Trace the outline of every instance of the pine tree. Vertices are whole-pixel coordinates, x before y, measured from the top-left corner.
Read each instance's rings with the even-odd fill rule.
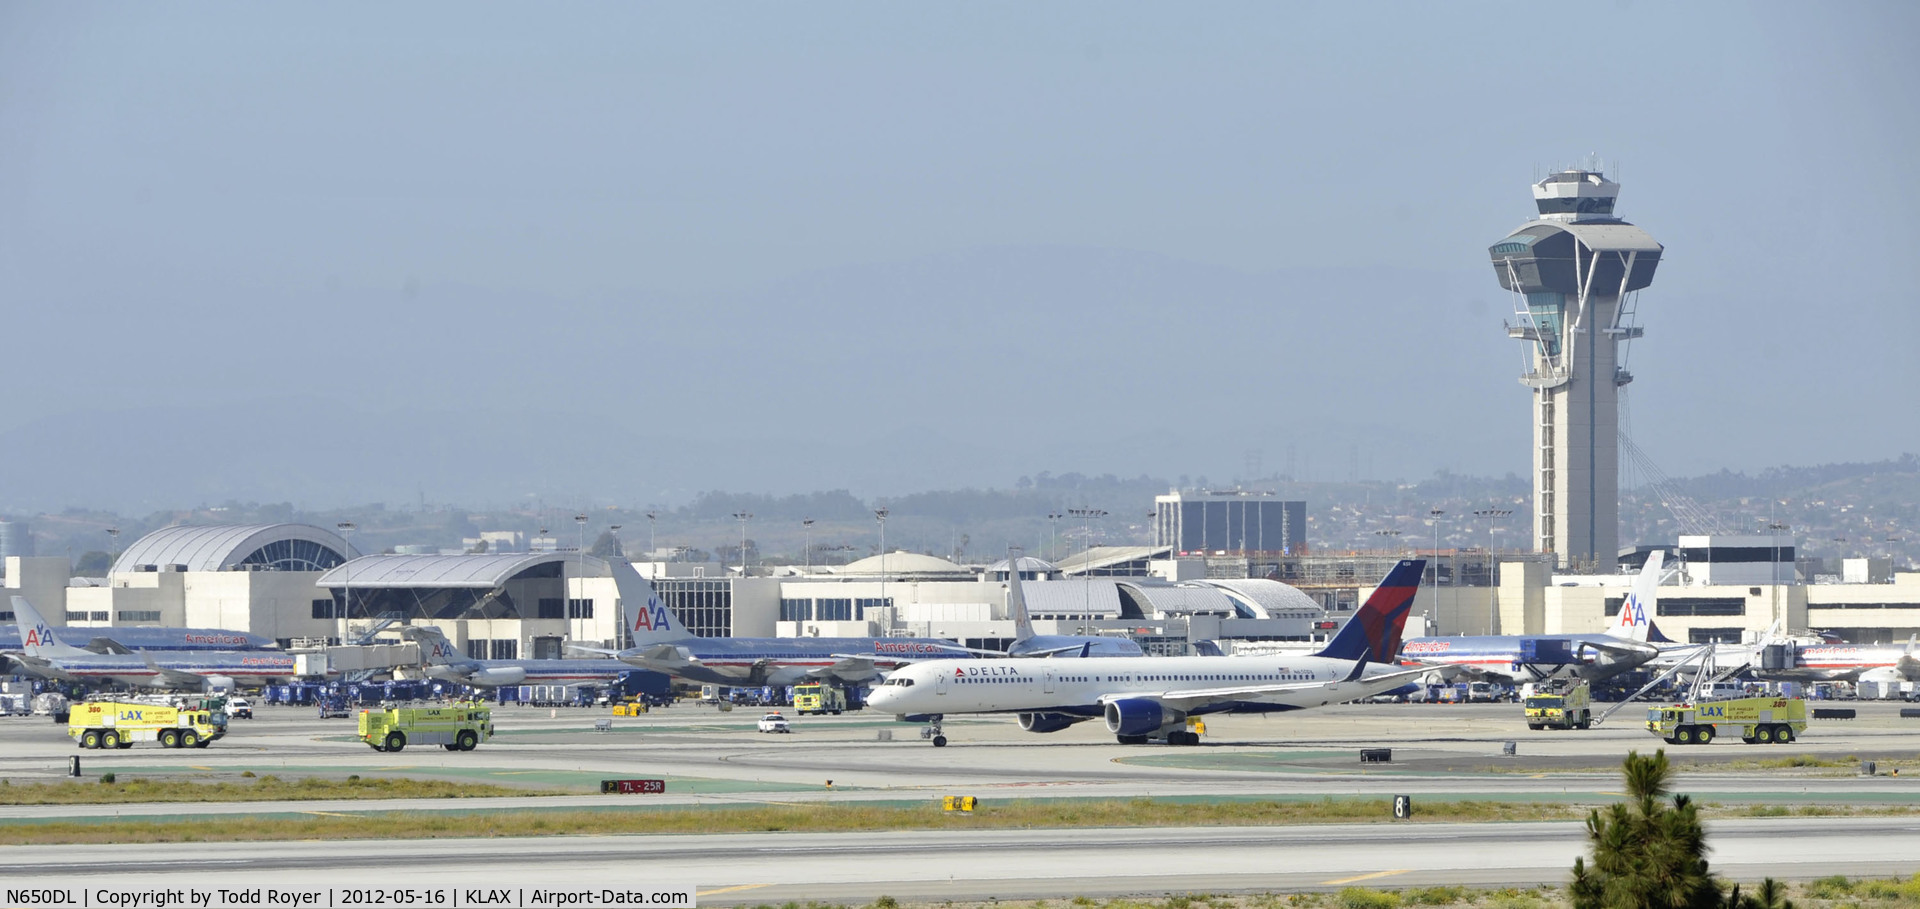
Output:
[[[1582,858],[1576,858],[1571,893],[1575,909],[1718,909],[1723,903],[1720,890],[1708,867],[1704,828],[1688,795],[1673,795],[1670,805],[1663,801],[1668,794],[1671,769],[1663,748],[1650,758],[1631,751],[1623,764],[1628,801],[1590,812],[1587,825],[1592,851],[1592,867]]]

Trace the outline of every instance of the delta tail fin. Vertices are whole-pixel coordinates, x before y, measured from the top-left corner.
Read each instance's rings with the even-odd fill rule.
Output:
[[[1665,555],[1664,550],[1654,550],[1649,554],[1646,562],[1623,603],[1617,621],[1605,632],[1610,636],[1646,643],[1673,643],[1657,629],[1654,618],[1657,612],[1658,587]]]
[[[625,558],[617,556],[609,560],[625,627],[632,641],[624,646],[638,647],[686,640],[694,637],[662,602],[652,585],[636,571]]]
[[[1035,633],[1024,596],[1018,565],[1021,550],[1010,547],[1008,551],[1009,578],[1008,583],[1008,604],[1009,616],[1014,623],[1016,632],[1015,643],[1034,638]]]
[[[25,597],[13,595],[11,601],[22,639],[23,651],[27,656],[43,659],[54,658],[71,658],[93,656],[90,652],[63,642],[55,631]]]
[[[1401,560],[1379,584],[1361,608],[1317,656],[1392,665],[1397,657],[1405,625],[1419,588],[1426,560]]]

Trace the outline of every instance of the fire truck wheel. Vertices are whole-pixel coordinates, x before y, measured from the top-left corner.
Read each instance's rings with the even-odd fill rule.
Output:
[[[95,749],[100,747],[100,735],[98,731],[92,730],[83,731],[80,741],[80,747],[87,749]]]
[[[1791,726],[1782,725],[1775,728],[1775,742],[1782,744],[1788,744],[1794,741],[1795,735]]]
[[[175,730],[162,730],[159,734],[159,742],[163,748],[175,748],[179,747],[178,734]]]
[[[192,730],[185,730],[180,733],[180,747],[198,747],[200,740],[199,734]]]
[[[478,741],[477,735],[472,730],[463,730],[458,733],[456,742],[457,750],[464,751],[472,751],[477,747]]]
[[[401,752],[405,746],[405,738],[403,734],[397,731],[389,733],[385,740],[386,751],[391,752]]]

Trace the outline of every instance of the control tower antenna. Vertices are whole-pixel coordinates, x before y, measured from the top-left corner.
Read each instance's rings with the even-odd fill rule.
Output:
[[[1619,187],[1594,166],[1553,173],[1532,186],[1538,215],[1489,249],[1500,285],[1514,294],[1516,323],[1506,325],[1509,336],[1527,342],[1528,368],[1519,381],[1533,390],[1533,532],[1535,550],[1554,553],[1557,565],[1612,572],[1618,558],[1618,389],[1633,380],[1623,364],[1623,345],[1643,334],[1639,324],[1624,324],[1635,316],[1634,293],[1650,284],[1664,248],[1643,230],[1619,219],[1614,212]]]

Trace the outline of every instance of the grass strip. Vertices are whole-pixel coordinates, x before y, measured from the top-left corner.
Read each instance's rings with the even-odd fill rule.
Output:
[[[212,781],[133,779],[116,781],[15,784],[0,780],[0,805],[47,805],[308,800],[373,800],[441,798],[445,799],[578,794],[567,790],[520,788],[462,781],[413,779],[401,777],[328,779],[308,777],[293,782],[265,774],[247,781]]]

